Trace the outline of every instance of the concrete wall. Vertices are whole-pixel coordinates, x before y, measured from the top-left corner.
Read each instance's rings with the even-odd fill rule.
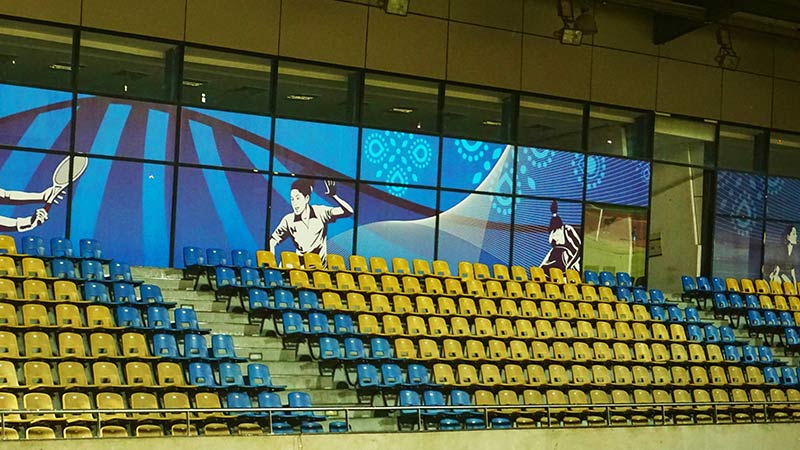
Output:
[[[741,56],[740,71],[722,71],[713,60],[718,48],[712,27],[706,27],[661,46],[652,45],[652,12],[597,1],[595,13],[600,32],[581,47],[563,46],[553,38],[553,32],[561,26],[553,0],[411,0],[408,17],[388,15],[379,9],[367,6],[368,0],[114,0],[15,0],[0,2],[0,14],[185,41],[413,75],[507,88],[748,124],[800,131],[800,41],[750,31],[733,30],[734,46]]]
[[[611,450],[635,448],[639,450],[722,449],[730,450],[775,449],[786,450],[800,447],[800,438],[794,424],[738,424],[734,425],[626,428],[558,429],[421,433],[402,433],[370,434],[245,437],[150,438],[59,441],[58,447],[63,450],[138,450],[144,445],[153,450],[170,449],[214,450],[235,444],[237,450],[260,450],[267,448],[314,450],[342,450],[356,448],[361,450],[408,449],[444,450],[497,448],[499,439],[504,450],[544,450],[590,448],[594,450]],[[7,450],[41,450],[52,446],[52,441],[7,441],[2,444]]]

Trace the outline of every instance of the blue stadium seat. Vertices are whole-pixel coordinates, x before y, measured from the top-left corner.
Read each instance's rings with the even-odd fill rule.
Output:
[[[321,312],[313,312],[308,314],[307,318],[308,322],[308,332],[311,334],[330,334],[331,332],[329,324],[329,320],[326,314]]]
[[[233,249],[231,252],[231,265],[235,267],[242,268],[251,268],[255,267],[254,261],[251,256],[249,251],[244,249]]]
[[[795,387],[798,383],[798,379],[796,369],[792,367],[783,366],[780,371],[781,379],[781,384],[788,387]]]
[[[178,348],[175,336],[171,334],[161,333],[153,335],[153,355],[161,358],[174,359],[182,359]]]
[[[278,435],[285,435],[294,433],[294,429],[293,429],[292,425],[287,422],[272,420],[272,433]]]
[[[115,282],[112,287],[114,298],[114,303],[126,304],[130,304],[134,305],[139,303],[139,299],[137,297],[134,285],[130,283],[124,282]]]
[[[693,295],[697,292],[697,286],[694,279],[690,276],[684,274],[681,278],[682,283],[682,287],[684,294],[688,294]]]
[[[712,304],[716,312],[723,313],[728,310],[730,306],[728,300],[728,299],[724,293],[715,293],[713,297]]]
[[[300,426],[300,432],[303,434],[324,433],[324,429],[322,425],[318,422],[302,422]],[[324,419],[319,419],[322,420]]]
[[[85,280],[89,280],[94,281],[101,282],[106,280],[102,263],[100,261],[84,259],[80,263],[80,268],[81,278]]]
[[[754,364],[758,363],[759,359],[756,349],[750,345],[744,345],[741,347],[742,355],[742,361],[746,364]]]
[[[201,329],[199,326],[197,315],[194,309],[183,307],[174,309],[174,327],[177,329],[202,332],[206,332],[209,330]]]
[[[247,386],[252,388],[278,390],[282,390],[287,387],[284,385],[275,385],[272,383],[271,374],[268,366],[261,363],[250,363],[247,367]]]
[[[159,286],[151,284],[142,284],[139,288],[142,303],[150,304],[165,305],[174,305],[174,302],[165,302],[161,289]]]
[[[697,290],[704,293],[712,292],[712,288],[710,283],[707,277],[703,276],[698,276],[696,280],[696,282]]]
[[[240,280],[239,285],[246,288],[259,287],[264,287],[263,281],[261,277],[261,272],[259,269],[247,267],[243,267],[239,269],[239,274]]]
[[[674,305],[671,305],[667,307],[668,320],[671,322],[677,322],[681,323],[685,321],[684,320],[683,314],[679,307]]]
[[[768,385],[776,385],[780,384],[780,377],[776,368],[771,366],[763,367],[764,383]]]
[[[355,329],[352,318],[348,315],[344,314],[334,314],[334,333],[342,335],[355,334]]]
[[[320,309],[319,301],[316,293],[312,291],[308,290],[302,290],[298,292],[298,302],[300,310]]]
[[[666,300],[664,295],[662,291],[658,289],[651,289],[649,290],[650,298],[650,303],[653,304],[662,305],[666,303]]]
[[[785,342],[784,340],[786,355],[792,355],[797,352],[800,348],[800,335],[796,329],[792,328],[785,328],[784,332]]]
[[[664,308],[660,306],[650,305],[650,315],[653,320],[662,321],[666,321],[667,317],[666,312]]]
[[[44,239],[39,236],[26,235],[21,238],[21,252],[24,254],[31,255],[39,257],[43,257],[47,256],[47,250],[44,243]]]
[[[785,327],[793,327],[796,325],[791,311],[781,311],[779,314],[779,322],[780,326]]]
[[[292,309],[296,309],[295,298],[292,292],[288,290],[284,289],[274,289],[274,308],[279,310]]]
[[[455,389],[450,391],[449,400],[451,406],[456,407],[472,406],[473,405],[470,394],[463,390]],[[456,416],[469,417],[467,416],[479,415],[479,412],[473,409],[455,408],[450,410],[450,414]]]
[[[259,408],[283,408],[283,405],[280,399],[279,395],[274,392],[268,391],[263,391],[258,393],[257,398],[257,403]],[[273,412],[269,413],[274,417],[284,418],[285,414],[284,412],[279,411],[277,412]]]
[[[723,354],[726,361],[739,363],[741,360],[741,355],[738,346],[728,344],[723,347]]]
[[[730,293],[728,296],[729,303],[731,308],[740,309],[740,310],[745,308],[745,304],[740,294],[736,293]]]
[[[58,258],[51,261],[51,270],[52,276],[57,278],[73,280],[78,279],[76,275],[75,267],[73,262],[67,259]]]
[[[70,240],[65,238],[52,238],[50,241],[51,256],[58,258],[70,258],[74,256],[73,248],[72,244]]]
[[[329,433],[346,433],[349,431],[348,424],[344,421],[331,421],[328,425]]]
[[[780,326],[780,322],[777,315],[774,311],[770,310],[763,310],[764,325],[768,327],[776,327]]]
[[[338,340],[334,338],[330,337],[319,337],[319,359],[323,360],[333,360],[338,361],[342,359],[342,352],[340,344]]]
[[[509,418],[503,417],[495,417],[490,420],[492,430],[493,429],[513,429],[513,424]]]
[[[193,385],[212,388],[216,388],[219,387],[215,379],[213,370],[210,364],[203,362],[192,362],[188,364],[189,383]]]
[[[107,287],[103,284],[95,282],[88,282],[84,284],[84,299],[88,300],[93,302],[100,303],[110,304],[111,302]]]
[[[191,333],[184,334],[183,347],[183,355],[185,358],[206,360],[209,359],[209,354],[207,344],[205,339],[202,335]]]
[[[599,275],[599,280],[601,285],[609,287],[616,287],[615,277],[613,273],[606,271],[602,271]]]
[[[684,310],[685,318],[686,323],[699,323],[701,322],[697,308],[691,306],[687,306]]]
[[[144,283],[139,280],[134,280],[131,272],[130,265],[127,263],[117,261],[113,261],[109,263],[109,276],[110,280],[115,281],[124,281],[138,285]]]
[[[642,304],[644,305],[649,304],[649,300],[647,296],[647,290],[640,288],[634,288],[632,292],[633,294],[633,303],[638,304]]]
[[[703,342],[703,335],[701,329],[698,325],[694,324],[689,324],[686,327],[687,340],[695,342]]]
[[[589,270],[585,270],[584,273],[584,284],[596,285],[600,285],[600,281],[597,273],[593,271]]]
[[[147,327],[153,329],[168,330],[172,328],[169,311],[166,307],[157,305],[147,307]]]
[[[226,407],[233,409],[248,409],[253,407],[249,393],[232,391],[226,395]],[[251,417],[260,417],[264,414],[255,412],[249,412],[241,415]],[[232,387],[238,386],[235,384],[226,385]]]
[[[774,357],[770,347],[766,345],[762,345],[758,347],[758,354],[759,362],[763,364],[774,364]]]
[[[393,359],[393,350],[391,345],[387,339],[379,337],[374,337],[370,339],[370,359]]]
[[[362,389],[372,390],[376,388],[380,385],[380,382],[377,368],[371,364],[361,363],[356,366],[356,372],[357,376],[356,381],[356,388],[364,390]]]
[[[719,329],[715,326],[711,324],[707,324],[703,326],[704,336],[704,341],[707,343],[718,343],[721,341],[721,337]]]
[[[433,385],[430,380],[430,374],[426,366],[421,364],[408,364],[407,369],[408,385],[413,386],[424,386]]]
[[[313,406],[311,396],[306,392],[296,391],[294,392],[290,392],[287,397],[289,408],[312,408]],[[295,417],[305,420],[325,420],[325,416],[320,415],[313,411],[295,411],[290,414]]]
[[[446,417],[440,419],[437,428],[440,431],[457,431],[462,429],[462,423],[455,419]]]
[[[629,288],[625,287],[619,287],[618,286],[616,295],[618,299],[619,300],[624,302],[629,303],[633,302],[633,297],[631,292]]]
[[[713,292],[718,293],[723,293],[727,291],[727,288],[724,279],[720,277],[712,277],[711,280],[711,287]]]
[[[419,393],[413,390],[403,389],[398,394],[397,400],[398,402],[398,406],[405,407],[418,407],[422,406],[422,402],[420,398]],[[419,409],[404,409],[400,411],[400,415],[412,415],[415,417],[418,415]]]
[[[140,311],[136,308],[122,305],[116,307],[115,314],[116,324],[119,326],[131,328],[145,328],[143,322]]]
[[[469,417],[464,420],[465,430],[482,430],[486,428],[486,425],[484,420],[480,418],[476,417]]]
[[[203,251],[200,247],[188,246],[184,246],[183,249],[183,259],[184,267],[189,268],[201,266],[207,266],[205,256]]]
[[[285,285],[282,272],[276,269],[265,268],[262,271],[266,287],[270,287],[283,286]]]
[[[220,385],[224,387],[245,387],[244,378],[240,366],[236,363],[223,361],[219,363],[218,367],[219,379]],[[249,402],[249,395],[248,397],[248,404]]]
[[[244,287],[239,284],[235,270],[226,266],[215,266],[215,289],[219,295],[225,295],[230,296],[238,294],[239,289]]]
[[[244,361],[247,359],[236,356],[234,341],[232,336],[227,334],[214,334],[211,338],[211,354],[213,358],[222,360],[237,361]]]
[[[284,336],[305,334],[305,329],[302,316],[296,312],[290,311],[285,311],[282,315],[282,329],[280,335]]]
[[[357,361],[366,359],[366,353],[365,348],[363,342],[360,338],[350,337],[343,340],[344,350],[343,359],[350,361]]]
[[[226,256],[224,250],[217,248],[208,248],[206,251],[206,264],[210,266],[221,266],[219,265],[227,266],[228,264]]]
[[[630,274],[626,272],[616,272],[616,285],[619,287],[629,287],[627,288],[633,287],[633,283]]]
[[[385,363],[381,365],[381,377],[382,379],[380,387],[385,388],[396,388],[404,383],[404,375],[402,370],[399,365],[391,363]]]
[[[261,310],[267,310],[271,309],[270,299],[269,295],[266,290],[257,288],[249,288],[248,291],[248,300],[249,308],[250,312],[255,312]]]
[[[727,343],[735,343],[737,340],[734,332],[732,327],[728,325],[721,325],[719,328],[721,339],[722,342]]]
[[[79,249],[81,258],[97,260],[101,262],[110,262],[110,259],[103,257],[103,252],[101,243],[98,240],[86,238],[79,241]]]
[[[761,308],[760,304],[757,297],[753,294],[749,294],[745,296],[745,302],[746,308],[751,309],[760,310]]]
[[[435,390],[427,390],[423,392],[423,404],[426,406],[446,406],[446,401],[444,395],[441,391]],[[438,409],[434,410],[427,410],[423,411],[423,415],[435,417],[436,416],[440,416],[448,413],[448,410],[444,409]],[[459,426],[460,429],[460,423]]]

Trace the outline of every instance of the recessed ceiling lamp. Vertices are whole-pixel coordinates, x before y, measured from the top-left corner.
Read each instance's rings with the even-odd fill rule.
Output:
[[[405,114],[409,114],[414,113],[416,109],[412,107],[397,106],[389,108],[389,112]]]
[[[313,100],[317,98],[317,96],[309,94],[291,94],[286,96],[286,99],[294,101],[309,101]]]
[[[482,123],[482,125],[487,126],[498,126],[498,127],[502,125],[502,123],[501,121],[493,120],[484,120]]]

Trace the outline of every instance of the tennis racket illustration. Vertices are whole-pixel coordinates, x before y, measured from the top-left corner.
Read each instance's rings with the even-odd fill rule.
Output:
[[[72,182],[76,181],[85,171],[89,161],[86,156],[80,155],[76,156],[64,158],[58,165],[53,173],[52,180],[54,193],[50,195],[50,199],[48,199],[47,203],[44,207],[45,211],[49,211],[54,202]],[[70,177],[70,159],[72,159],[73,165],[72,173]]]

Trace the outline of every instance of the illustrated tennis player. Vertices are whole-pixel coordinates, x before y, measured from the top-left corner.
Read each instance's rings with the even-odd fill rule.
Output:
[[[9,231],[26,232],[34,229],[48,220],[48,211],[53,204],[57,204],[63,199],[67,186],[79,178],[85,170],[88,163],[88,157],[80,155],[72,158],[73,166],[70,173],[70,156],[66,157],[59,164],[52,175],[52,185],[40,193],[8,190],[0,189],[0,205],[15,205],[22,204],[43,203],[44,207],[36,209],[32,216],[22,217],[10,217],[0,216],[0,231]]]
[[[549,226],[549,242],[552,248],[547,254],[540,265],[548,274],[551,267],[559,268],[563,270],[571,269],[580,270],[580,250],[582,242],[579,234],[572,225],[564,224],[558,213],[558,203],[554,200],[551,205],[551,211],[552,215]]]
[[[334,201],[338,206],[310,205],[310,198],[313,191],[313,180],[297,180],[291,184],[290,201],[293,211],[284,216],[271,235],[269,245],[270,251],[274,253],[277,245],[289,238],[294,242],[296,253],[301,256],[310,253],[319,254],[322,261],[327,267],[327,225],[341,218],[349,217],[354,213],[351,205],[337,195],[335,181],[325,180],[325,195]]]

